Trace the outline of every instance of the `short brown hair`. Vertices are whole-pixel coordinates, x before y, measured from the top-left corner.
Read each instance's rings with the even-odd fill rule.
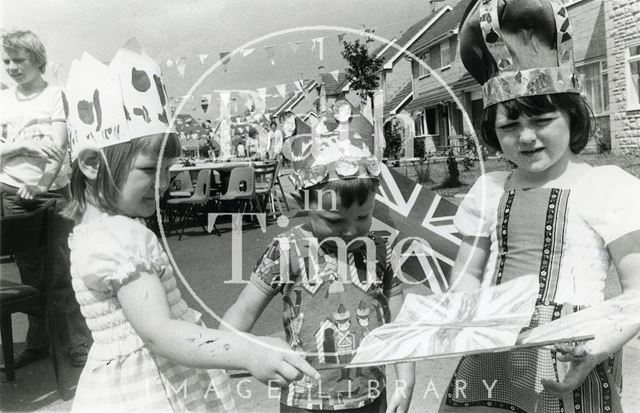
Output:
[[[594,130],[594,117],[593,112],[587,101],[580,95],[576,93],[559,93],[542,95],[521,97],[500,103],[506,110],[508,119],[516,119],[522,114],[529,116],[535,116],[559,110],[566,111],[570,118],[570,149],[576,155],[585,148]],[[482,137],[486,144],[497,150],[501,149],[495,130],[495,125],[498,105],[493,105],[484,109],[481,127]]]

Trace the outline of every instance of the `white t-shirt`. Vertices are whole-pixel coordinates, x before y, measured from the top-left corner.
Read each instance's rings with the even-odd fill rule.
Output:
[[[41,93],[33,97],[26,99],[18,97],[15,88],[0,90],[0,142],[7,143],[38,141],[46,139],[53,141],[52,132],[52,123],[57,122],[65,122],[65,116],[63,102],[63,92],[59,87],[48,84]],[[16,187],[23,184],[34,185],[38,184],[43,176],[47,160],[44,158],[19,155],[7,159],[1,164],[0,182]],[[68,155],[50,189],[58,189],[68,185],[71,169]]]
[[[564,188],[570,190],[567,211],[566,232],[563,247],[563,255],[556,298],[556,302],[570,302],[574,304],[593,304],[603,300],[606,276],[611,262],[611,258],[606,246],[615,240],[631,232],[640,231],[640,180],[616,166],[608,165],[589,169],[582,178]],[[454,221],[455,226],[464,236],[478,236],[490,238],[491,242],[489,258],[484,272],[483,285],[487,285],[491,280],[498,256],[497,222],[499,205],[510,172],[496,171],[481,176],[472,187],[458,209]]]

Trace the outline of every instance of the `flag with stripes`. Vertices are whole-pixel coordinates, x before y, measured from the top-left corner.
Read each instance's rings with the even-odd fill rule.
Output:
[[[461,242],[461,236],[452,222],[458,206],[443,199],[437,194],[398,172],[382,165],[381,182],[376,199],[372,231],[387,238],[388,242],[397,250],[402,270],[416,280],[421,281],[436,293],[446,290],[448,286],[447,280]]]

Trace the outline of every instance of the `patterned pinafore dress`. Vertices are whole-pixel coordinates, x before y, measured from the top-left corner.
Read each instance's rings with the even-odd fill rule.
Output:
[[[597,366],[573,393],[560,399],[549,394],[544,390],[540,382],[542,378],[557,380],[563,367],[549,348],[515,350],[508,352],[463,357],[454,373],[441,408],[441,412],[462,412],[507,411],[525,413],[592,413],[621,411],[619,393],[621,382],[621,353]],[[529,328],[546,323],[583,308],[569,303],[555,302],[563,257],[566,252],[567,206],[571,190],[566,189],[538,188],[537,189],[504,191],[499,204],[496,229],[498,252],[492,280],[496,285],[521,275],[537,274],[539,278],[539,288],[536,306]]]

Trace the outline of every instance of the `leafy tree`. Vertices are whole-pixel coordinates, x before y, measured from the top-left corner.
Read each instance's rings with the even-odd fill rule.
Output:
[[[379,85],[379,76],[376,74],[382,69],[383,59],[370,55],[366,43],[361,43],[358,38],[353,42],[343,41],[343,47],[342,56],[350,66],[346,70],[346,78],[351,82],[351,87],[364,102],[368,96],[370,98],[373,106],[373,96]]]

